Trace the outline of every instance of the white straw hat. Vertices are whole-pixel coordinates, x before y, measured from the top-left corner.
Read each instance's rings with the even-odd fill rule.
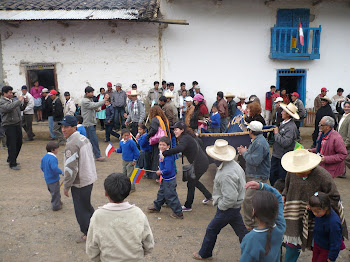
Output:
[[[130,94],[127,94],[131,96],[136,96],[140,94],[136,91],[138,90],[132,90],[131,89]]]
[[[289,115],[298,120],[300,119],[300,118],[297,112],[298,108],[292,103],[290,103],[287,105],[283,103],[281,103],[280,106],[283,110],[287,112]]]
[[[332,100],[327,96],[323,96],[325,97],[320,97],[321,100],[326,100],[330,105],[332,102]]]
[[[167,91],[164,92],[164,96],[167,98],[174,98],[174,96],[172,92],[167,90]]]
[[[235,158],[236,154],[236,150],[231,146],[227,144],[229,143],[225,140],[221,139],[218,139],[214,142],[216,143],[212,146],[207,146],[206,149],[207,154],[211,157],[216,160],[228,162],[228,161],[232,161]]]
[[[227,92],[225,96],[226,98],[229,97],[235,98],[235,95],[231,94],[233,93]]]
[[[293,173],[301,173],[306,172],[313,169],[317,166],[318,166],[321,161],[321,157],[319,155],[312,153],[305,149],[296,149],[298,150],[288,152],[282,157],[281,162],[283,168],[287,171]]]
[[[185,99],[186,102],[193,102],[193,98],[191,96],[187,96]]]
[[[236,96],[240,99],[246,99],[249,98],[245,96],[245,93],[242,93],[238,96]]]

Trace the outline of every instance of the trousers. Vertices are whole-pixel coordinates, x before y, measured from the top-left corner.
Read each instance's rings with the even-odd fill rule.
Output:
[[[270,178],[270,184],[273,186],[275,182],[279,179],[285,179],[287,171],[282,167],[281,163],[281,159],[272,156],[271,161]]]
[[[134,166],[132,165],[133,161],[128,161],[122,160],[122,170],[123,174],[127,176],[129,178],[130,178],[134,169]],[[131,187],[132,190],[135,190],[135,184],[132,184]]]
[[[50,192],[51,196],[51,200],[52,210],[56,211],[57,210],[60,208],[61,204],[61,203],[60,184],[58,180],[57,182],[51,184],[47,184],[48,190]]]
[[[64,142],[65,142],[65,139],[62,132],[61,127],[62,126],[60,126],[58,121],[54,121],[53,124],[53,132],[56,138],[57,138],[59,143]]]
[[[24,114],[22,118],[22,126],[25,131],[27,134],[28,139],[32,140],[34,136],[35,136],[32,130],[33,114]]]
[[[50,136],[52,138],[56,138],[56,137],[53,131],[53,125],[54,123],[53,116],[48,116],[48,121]]]
[[[8,157],[7,162],[8,162],[10,167],[18,166],[17,165],[17,158],[21,149],[22,145],[22,128],[20,124],[16,125],[12,125],[4,126],[7,142],[8,153]]]
[[[178,195],[176,191],[177,184],[175,179],[168,181],[167,181],[163,179],[161,182],[160,187],[157,194],[157,198],[154,202],[154,207],[158,210],[160,210],[163,204],[165,203],[171,208],[174,213],[178,215],[182,213],[182,208],[180,202],[178,198]]]
[[[92,145],[94,155],[95,159],[100,158],[101,156],[100,150],[99,148],[99,144],[96,132],[96,126],[88,126],[90,127],[85,127],[86,131],[87,137]]]

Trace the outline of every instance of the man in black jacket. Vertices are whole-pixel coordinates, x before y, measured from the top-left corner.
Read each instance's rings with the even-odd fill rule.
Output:
[[[17,160],[22,144],[22,138],[21,115],[21,111],[23,111],[27,105],[28,99],[23,96],[19,96],[18,100],[13,99],[13,88],[10,86],[4,86],[2,89],[3,96],[0,100],[0,111],[2,119],[2,124],[4,127],[7,140],[8,154],[7,162],[8,162],[11,169],[16,170],[20,170],[20,167],[18,165]],[[24,103],[21,102],[24,101]]]
[[[59,145],[63,145],[65,142],[65,140],[62,132],[61,127],[59,124],[62,120],[64,116],[63,110],[63,106],[59,97],[58,98],[58,93],[56,90],[52,90],[51,89],[50,94],[52,101],[52,105],[53,125],[53,132],[56,137],[58,141]]]
[[[49,129],[50,133],[50,139],[53,140],[57,138],[53,132],[53,122],[54,124],[53,117],[53,110],[52,99],[50,95],[48,94],[50,93],[48,89],[46,88],[45,87],[42,91],[42,103],[43,117],[46,116],[48,120]]]

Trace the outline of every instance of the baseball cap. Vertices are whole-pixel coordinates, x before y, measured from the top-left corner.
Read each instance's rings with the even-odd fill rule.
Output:
[[[44,88],[41,93],[49,93],[50,91],[46,88]]]
[[[87,86],[85,89],[85,93],[89,93],[94,91],[94,88],[90,87],[92,86]]]
[[[58,95],[58,92],[55,90],[51,90],[49,94],[52,95]]]
[[[330,90],[326,90],[328,89],[324,87],[320,89],[322,90],[320,91],[324,91],[328,92]]]
[[[275,101],[276,103],[279,102],[283,102],[283,98],[281,97],[277,97]]]
[[[113,83],[109,82],[108,81],[107,86],[111,86],[110,87],[113,85],[111,84]]]
[[[296,92],[294,92],[290,95],[293,96],[299,97],[299,94]]]
[[[64,91],[64,96],[70,96],[70,94],[67,90],[65,93]]]
[[[176,122],[174,126],[172,128],[186,129],[187,126],[186,125],[183,121],[180,121]]]
[[[59,123],[60,125],[69,126],[77,126],[77,120],[75,116],[67,115],[67,117],[66,115],[60,123]]]
[[[277,93],[275,93],[271,96],[274,97],[279,97],[281,96]]]
[[[200,89],[200,87],[201,86],[197,85],[193,88],[198,89]]]
[[[185,99],[186,102],[193,102],[193,98],[191,96],[187,96]]]
[[[248,129],[252,131],[261,132],[263,128],[263,124],[261,122],[257,121],[252,121],[252,123],[251,121],[247,127]]]
[[[20,88],[23,90],[23,89],[27,90],[28,89],[26,85],[24,85]]]
[[[122,84],[120,83],[118,83],[114,86],[118,87],[116,86],[122,87]]]

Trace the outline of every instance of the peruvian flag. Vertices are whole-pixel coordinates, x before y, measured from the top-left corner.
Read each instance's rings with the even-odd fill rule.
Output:
[[[304,45],[304,36],[302,26],[299,18],[299,33],[300,43],[303,47]]]
[[[109,143],[105,151],[106,156],[108,157],[112,154],[111,153],[115,151],[115,150],[114,146],[110,143]]]

